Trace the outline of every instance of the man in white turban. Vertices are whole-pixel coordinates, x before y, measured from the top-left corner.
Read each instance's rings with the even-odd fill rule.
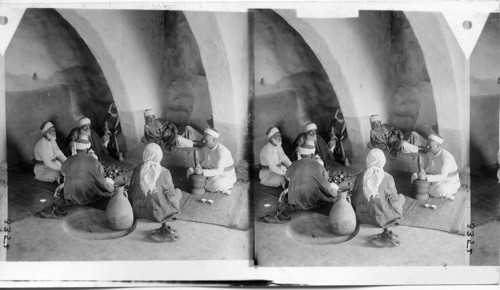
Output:
[[[60,172],[62,164],[66,161],[66,157],[59,148],[56,142],[56,131],[54,125],[50,122],[43,122],[40,128],[43,137],[37,142],[34,148],[34,155],[36,162],[34,169],[35,179],[46,182],[51,182],[58,181],[61,176]]]
[[[426,144],[426,139],[415,131],[411,131],[405,135],[403,132],[396,128],[387,124],[382,124],[380,116],[376,115],[372,115],[370,118],[371,127],[369,148],[377,148],[389,152],[394,158],[397,152],[408,153],[417,153],[423,151]]]
[[[71,152],[74,153],[75,151],[74,147],[75,145],[74,141],[77,140],[87,139],[90,143],[91,148],[95,153],[98,157],[101,162],[107,158],[108,158],[108,151],[102,142],[100,137],[95,131],[91,129],[91,121],[88,117],[84,117],[78,120],[78,127],[73,129],[68,136],[67,141],[69,147]],[[78,132],[77,134],[74,132]]]
[[[338,187],[334,183],[330,184],[328,180],[329,176],[325,168],[314,158],[315,150],[314,146],[310,144],[303,144],[298,148],[298,153],[302,159],[293,162],[286,172],[285,177],[290,181],[288,191],[283,193],[276,210],[267,216],[263,218],[263,221],[269,223],[283,223],[290,213],[297,210],[311,210],[321,206],[327,202],[333,202],[337,194]]]
[[[321,159],[326,166],[330,166],[334,165],[334,155],[329,149],[327,144],[322,137],[317,134],[317,125],[309,121],[304,127],[304,132],[298,135],[296,139],[294,140],[293,145],[295,149],[295,153],[291,160],[299,160],[300,158],[299,149],[301,145],[306,143],[312,144],[315,148],[315,155],[319,155],[318,159]]]
[[[200,159],[201,161],[195,169],[189,167],[187,175],[191,175],[192,173],[201,174],[207,177],[205,189],[210,192],[221,192],[226,194],[230,194],[232,188],[237,180],[234,166],[234,162],[230,152],[227,148],[218,141],[219,133],[213,129],[207,128],[204,132],[204,138],[203,140],[204,146],[201,150]]]
[[[442,137],[436,134],[430,134],[428,139],[427,148],[427,152],[422,162],[427,165],[424,171],[418,173],[414,173],[411,178],[412,183],[415,179],[426,180],[430,182],[429,195],[433,197],[441,197],[453,199],[460,186],[460,182],[458,168],[457,164],[453,155],[443,148],[442,145],[444,141]]]
[[[202,134],[190,126],[184,126],[178,127],[174,124],[162,118],[156,118],[155,113],[151,108],[144,111],[145,124],[144,127],[144,135],[142,139],[142,143],[155,143],[161,146],[165,145],[183,148],[190,148],[194,146],[201,146]]]
[[[259,176],[261,184],[273,187],[284,186],[286,181],[285,176],[287,169],[292,163],[288,157],[287,157],[282,148],[282,140],[280,131],[275,127],[271,127],[266,132],[266,136],[268,141],[260,151],[260,168]]]
[[[160,146],[155,143],[150,143],[145,148],[143,154],[143,163],[139,165],[135,168],[131,178],[129,194],[129,199],[133,209],[135,218],[146,219],[162,223],[160,228],[150,232],[149,238],[156,242],[173,242],[178,240],[177,231],[165,223],[174,220],[180,213],[180,201],[182,197],[182,193],[179,189],[175,188],[170,171],[160,165],[163,156],[163,152]]]
[[[100,162],[93,156],[89,152],[90,144],[86,139],[75,141],[77,154],[69,157],[63,164],[61,168],[61,174],[65,177],[63,186],[62,195],[56,196],[52,207],[40,213],[40,216],[44,218],[59,218],[67,213],[66,208],[76,205],[85,205],[93,203],[104,197],[112,197],[114,190],[114,181],[109,178],[105,178],[102,174],[104,170]]]

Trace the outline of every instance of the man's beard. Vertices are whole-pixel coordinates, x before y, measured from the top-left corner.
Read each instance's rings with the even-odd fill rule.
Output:
[[[52,134],[48,134],[48,139],[51,141],[56,141],[57,138],[55,134],[54,135]]]

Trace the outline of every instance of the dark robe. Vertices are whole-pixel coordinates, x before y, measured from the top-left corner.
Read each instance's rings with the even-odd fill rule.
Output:
[[[324,167],[315,160],[308,158],[303,158],[303,159],[293,162],[287,171],[285,177],[290,180],[288,195],[288,204],[293,208],[297,210],[309,210],[320,206],[327,202],[333,202],[333,192],[328,181],[328,173]]]
[[[182,192],[174,186],[170,171],[162,167],[162,171],[156,183],[156,191],[149,191],[146,195],[142,190],[140,184],[140,172],[142,164],[134,169],[131,179],[129,193],[129,197],[133,210],[135,218],[139,218],[162,222],[175,219],[180,212],[180,201],[182,196]]]
[[[103,145],[101,139],[95,131],[91,129],[91,134],[89,137],[89,141],[91,145],[91,148],[101,161],[106,160],[108,157],[108,152],[107,148]],[[76,131],[79,133],[77,138],[76,140],[80,139],[80,130],[77,126],[77,128],[72,129],[70,133],[66,139],[66,144],[69,155],[71,155],[71,151],[70,144],[72,140],[71,139],[72,134]]]
[[[334,165],[334,161],[335,159],[333,153],[328,150],[328,146],[327,144],[321,136],[317,135],[317,141],[315,142],[315,146],[316,152],[314,153],[320,156],[320,157],[323,161],[325,165],[325,167]],[[297,136],[298,137],[293,141],[294,154],[292,154],[292,161],[294,161],[298,159],[298,150],[299,146],[305,142],[306,138],[306,133],[302,133]]]
[[[375,198],[371,197],[368,201],[363,191],[363,179],[364,171],[357,176],[353,189],[352,204],[355,211],[358,222],[369,224],[381,227],[385,227],[394,225],[400,222],[403,216],[402,213],[404,202],[404,197],[397,192],[394,180],[390,174],[386,173],[384,178],[378,189],[379,197]]]
[[[125,152],[126,146],[125,138],[122,132],[121,127],[121,122],[118,123],[119,117],[115,117],[108,113],[105,117],[104,122],[104,132],[110,132],[110,138],[107,149],[113,152],[113,153],[118,154],[118,152]]]
[[[108,184],[101,172],[102,166],[95,158],[88,154],[84,153],[78,153],[75,155],[68,157],[61,167],[61,173],[65,176],[64,185],[64,199],[68,201],[72,204],[83,205],[95,202],[102,197],[110,197],[114,189],[112,185]]]
[[[335,148],[333,153],[336,158],[340,161],[344,162],[346,158],[351,158],[353,149],[352,148],[352,144],[350,140],[347,135],[347,132],[345,122],[341,122],[337,119],[334,119],[330,127],[330,137],[331,139],[328,147],[332,148],[333,144],[330,143],[335,141]]]

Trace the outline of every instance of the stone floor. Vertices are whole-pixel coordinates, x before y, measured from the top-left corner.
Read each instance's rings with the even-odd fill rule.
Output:
[[[255,234],[255,248],[257,263],[261,266],[387,266],[440,266],[445,265],[462,266],[469,265],[470,254],[466,251],[467,237],[436,230],[402,226],[394,227],[393,231],[399,235],[401,246],[394,248],[374,248],[368,243],[371,235],[381,233],[381,228],[368,225],[361,225],[358,235],[352,239],[344,243],[329,245],[315,245],[303,244],[291,239],[286,233],[287,224],[271,224],[256,222],[254,230]],[[355,164],[353,169],[362,170],[363,164]],[[302,212],[296,215],[310,214]],[[470,184],[469,180],[465,181]]]
[[[113,260],[117,261],[134,260],[251,260],[253,251],[253,236],[252,231],[241,231],[218,226],[191,222],[177,221],[170,223],[177,230],[180,240],[174,243],[154,243],[147,238],[147,231],[159,227],[158,223],[151,222],[144,220],[139,220],[137,227],[133,232],[124,237],[112,240],[86,240],[77,238],[65,232],[62,226],[64,219],[56,220],[44,219],[34,216],[12,224],[10,248],[7,254],[7,261],[108,261]]]
[[[392,230],[399,235],[401,246],[394,248],[374,248],[369,245],[370,236],[381,232],[380,228],[368,225],[361,225],[358,235],[349,241],[343,243],[330,245],[311,245],[298,243],[287,236],[286,231],[286,224],[268,224],[256,221],[255,228],[255,249],[258,265],[263,266],[380,266],[440,266],[444,265],[455,266],[462,266],[469,265],[469,253],[465,252],[467,237],[434,230],[400,226]]]

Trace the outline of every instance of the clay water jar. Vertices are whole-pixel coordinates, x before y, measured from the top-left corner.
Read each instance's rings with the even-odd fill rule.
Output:
[[[422,180],[417,179],[413,181],[413,185],[415,197],[415,199],[420,200],[426,200],[429,198],[429,194],[430,182]]]
[[[351,204],[350,196],[349,198],[346,191],[340,193],[331,209],[329,216],[329,227],[333,234],[343,236],[352,234],[356,228],[356,218],[354,210]]]
[[[206,178],[204,175],[192,174],[189,176],[189,180],[190,192],[195,195],[201,195],[205,193],[205,186]]]
[[[124,190],[123,186],[115,189],[115,192],[107,206],[105,215],[106,219],[106,223],[108,227],[114,230],[120,231],[129,229],[133,224],[134,217],[132,207],[128,199],[128,195]]]

